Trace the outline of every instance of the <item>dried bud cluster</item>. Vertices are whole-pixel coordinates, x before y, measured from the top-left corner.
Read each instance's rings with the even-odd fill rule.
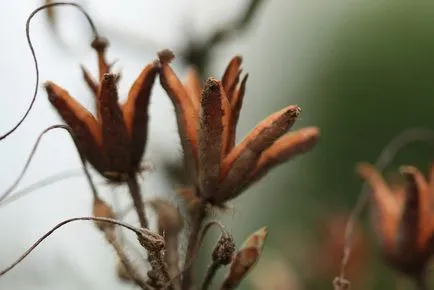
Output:
[[[375,229],[380,241],[382,252],[387,262],[396,269],[402,272],[419,279],[426,269],[427,263],[434,252],[433,236],[434,216],[434,212],[432,206],[434,198],[434,167],[431,167],[430,178],[428,182],[421,172],[414,167],[410,166],[401,167],[401,172],[406,180],[405,185],[401,185],[389,186],[374,166],[367,164],[362,164],[358,166],[358,173],[365,179],[372,189],[372,195],[373,221]]]
[[[290,134],[286,134],[295,122],[301,110],[298,106],[289,106],[271,115],[257,125],[255,129],[239,144],[235,145],[236,128],[244,96],[247,79],[247,74],[240,82],[241,70],[241,57],[237,56],[230,61],[221,81],[211,78],[206,81],[202,90],[198,77],[194,70],[190,70],[186,83],[182,84],[168,63],[169,57],[160,58],[160,81],[174,104],[178,125],[180,137],[184,152],[184,161],[192,182],[198,190],[196,194],[214,205],[222,206],[227,201],[236,197],[245,189],[263,176],[273,167],[297,155],[305,152],[312,148],[317,142],[319,133],[316,127],[305,128],[294,132]]]
[[[219,265],[228,265],[232,260],[235,250],[235,245],[232,237],[226,232],[224,232],[219,239],[213,251],[212,256],[213,263],[215,263]]]
[[[84,158],[92,164],[96,170],[109,180],[116,181],[125,180],[127,176],[135,173],[140,170],[140,164],[145,149],[147,138],[148,115],[147,111],[152,87],[158,72],[158,65],[155,61],[145,67],[130,89],[126,102],[122,106],[118,102],[117,82],[119,78],[117,75],[110,73],[110,68],[105,59],[105,51],[108,44],[106,40],[98,38],[91,45],[97,52],[99,68],[99,82],[95,81],[83,67],[84,79],[94,94],[97,112],[96,118],[64,89],[52,82],[46,82],[45,86],[51,103],[66,123],[73,131],[77,139],[79,149]]]

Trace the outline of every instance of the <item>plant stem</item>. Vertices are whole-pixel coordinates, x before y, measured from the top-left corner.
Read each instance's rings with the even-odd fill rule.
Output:
[[[148,223],[146,218],[144,204],[143,199],[141,195],[140,188],[135,175],[131,174],[128,178],[127,182],[130,194],[137,214],[139,219],[140,224],[142,228],[148,228]]]
[[[193,266],[195,254],[197,250],[197,247],[199,236],[200,231],[205,220],[207,215],[206,212],[205,205],[201,204],[198,208],[196,213],[193,215],[191,229],[189,237],[186,257],[184,265],[184,268],[187,267],[184,271],[182,282],[182,290],[188,290],[192,289],[193,275]]]
[[[428,290],[428,286],[426,277],[425,270],[423,270],[423,272],[415,279],[417,287],[418,290]]]
[[[206,273],[205,278],[201,287],[201,290],[207,290],[211,284],[212,281],[214,277],[221,265],[215,262],[212,262],[208,268]]]
[[[104,232],[107,240],[113,247],[116,252],[117,255],[125,269],[134,283],[142,289],[145,290],[150,290],[150,288],[137,272],[134,266],[128,258],[122,246],[117,239],[115,235],[115,231],[112,229],[108,230],[105,230]]]

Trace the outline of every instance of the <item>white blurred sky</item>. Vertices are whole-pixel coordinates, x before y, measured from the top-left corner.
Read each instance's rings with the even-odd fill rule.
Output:
[[[282,93],[277,87],[290,80],[295,87],[301,84],[319,57],[322,44],[343,8],[340,4],[301,4],[296,1],[275,1],[266,2],[249,32],[217,51],[211,68],[219,77],[227,61],[236,53],[243,54],[245,61],[244,67],[250,74],[247,96],[241,117],[239,135],[243,135],[261,119],[277,109],[273,98],[286,97],[272,95]],[[102,0],[88,1],[84,4],[103,34],[106,29],[117,30],[127,39],[146,44],[139,49],[128,49],[128,44],[117,43],[118,37],[112,39],[108,55],[109,59],[119,59],[117,66],[123,75],[119,91],[123,96],[142,67],[155,57],[156,49],[169,48],[180,49],[185,38],[183,32],[189,24],[198,36],[205,35],[216,25],[236,17],[246,1],[211,1],[187,0],[143,1]],[[114,254],[91,224],[76,224],[66,227],[55,234],[14,270],[0,280],[0,289],[131,289],[117,281],[113,273]],[[65,218],[90,214],[91,195],[84,178],[74,178],[46,187],[6,207],[0,208],[0,269],[9,264],[43,233]],[[11,1],[1,0],[0,5],[1,26],[0,81],[2,88],[0,95],[0,132],[5,132],[20,118],[32,95],[35,74],[24,32],[26,17],[43,1]],[[67,53],[54,43],[41,13],[32,20],[31,35],[39,60],[41,81],[52,80],[64,87],[84,105],[91,106],[91,96],[81,79],[79,64],[84,64],[94,72],[96,68],[94,53],[88,48],[89,35],[82,33],[86,27],[83,17],[71,8],[61,7],[59,13],[63,38],[73,49]],[[170,193],[171,186],[163,183],[157,167],[163,160],[180,157],[175,123],[170,103],[157,81],[152,96],[150,133],[146,157],[156,168],[156,172],[148,175],[142,189],[146,196],[155,195],[161,196]],[[9,138],[0,144],[1,173],[0,178],[1,188],[6,188],[18,175],[39,133],[46,127],[60,122],[47,100],[45,92],[40,90],[35,106],[24,124]],[[69,137],[62,130],[45,136],[20,187],[63,170],[80,168],[78,157]],[[249,223],[249,212],[241,209],[229,218],[236,224]],[[252,189],[250,206],[260,201],[261,193]],[[105,193],[110,192],[108,186],[100,186]],[[267,187],[261,184],[258,191],[265,191]],[[178,64],[177,70],[182,73],[184,69]],[[299,70],[287,67],[291,65]]]

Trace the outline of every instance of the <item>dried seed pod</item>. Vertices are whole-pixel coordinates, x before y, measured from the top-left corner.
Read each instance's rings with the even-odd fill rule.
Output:
[[[250,235],[237,252],[234,257],[228,274],[225,279],[222,285],[221,290],[228,290],[235,289],[241,281],[246,275],[253,267],[261,255],[265,239],[267,235],[267,232],[265,226],[257,231]]]
[[[288,139],[283,136],[295,122],[300,111],[299,106],[289,106],[280,111],[273,114],[262,122],[239,144],[235,146],[236,127],[244,97],[247,79],[247,75],[241,79],[241,56],[236,56],[231,60],[224,73],[221,81],[211,78],[207,79],[198,101],[200,82],[192,69],[189,73],[187,81],[184,86],[169,65],[172,54],[166,58],[167,51],[159,54],[161,67],[160,74],[160,81],[174,105],[177,118],[179,133],[184,153],[184,160],[194,194],[206,203],[219,207],[224,207],[227,201],[237,196],[246,188],[265,174],[271,168],[295,155],[303,153],[312,148],[318,136],[318,129],[310,129],[312,133],[315,130],[316,136],[308,140],[303,131],[294,141],[294,137]],[[261,154],[271,147],[272,147],[261,159]]]
[[[51,82],[47,82],[45,87],[49,96],[49,100],[64,120],[72,129],[77,138],[79,149],[84,158],[90,162],[100,174],[111,181],[120,182],[126,181],[129,175],[133,175],[142,169],[140,165],[145,148],[147,139],[148,108],[151,92],[155,78],[159,71],[159,62],[155,61],[145,67],[130,89],[126,103],[122,107],[118,102],[117,83],[119,79],[118,75],[110,73],[110,67],[105,58],[105,53],[108,43],[104,38],[98,37],[92,42],[92,46],[97,52],[99,68],[99,78],[96,82],[83,66],[82,68],[84,80],[94,93],[97,112],[96,118],[73,98],[63,89]]]
[[[401,168],[401,172],[407,181],[405,187],[400,187],[396,186],[392,189],[384,180],[380,173],[371,165],[364,163],[357,167],[358,172],[372,188],[372,217],[376,233],[379,238],[383,256],[388,264],[397,270],[414,278],[419,282],[423,278],[428,262],[433,252],[432,242],[434,221],[434,213],[431,206],[434,192],[429,191],[430,187],[420,171],[414,167],[406,166]]]

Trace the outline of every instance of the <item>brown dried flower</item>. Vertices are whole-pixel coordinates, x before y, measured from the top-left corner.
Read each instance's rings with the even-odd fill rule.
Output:
[[[238,56],[234,57],[227,66],[221,81],[211,78],[206,81],[202,89],[197,75],[194,70],[190,70],[185,84],[181,83],[169,64],[170,57],[166,51],[160,59],[160,81],[174,104],[181,142],[183,147],[185,166],[190,176],[191,182],[196,188],[196,194],[214,205],[222,206],[227,201],[236,197],[245,189],[263,176],[273,167],[297,155],[308,151],[316,144],[319,135],[318,128],[314,127],[301,129],[290,134],[286,134],[298,117],[301,109],[297,106],[289,106],[271,115],[257,125],[255,129],[239,144],[235,145],[235,138],[236,128],[245,92],[245,88],[248,75],[244,76],[240,82],[242,58]]]
[[[98,38],[91,45],[97,52],[99,67],[99,82],[95,81],[83,67],[84,79],[95,95],[97,114],[96,118],[64,89],[52,82],[46,82],[45,86],[50,101],[62,118],[71,128],[76,136],[81,154],[93,165],[95,169],[108,179],[114,181],[121,181],[140,170],[140,163],[146,146],[148,115],[147,111],[152,87],[158,71],[158,62],[153,62],[145,67],[130,89],[126,102],[122,106],[118,102],[117,82],[119,78],[117,75],[110,73],[110,66],[105,59],[105,51],[108,44],[104,39]]]
[[[380,240],[382,252],[387,262],[396,269],[418,279],[423,275],[428,261],[431,256],[433,251],[432,242],[434,219],[434,213],[432,209],[432,204],[434,196],[434,167],[431,168],[430,179],[428,183],[423,175],[417,168],[410,166],[405,166],[400,169],[406,181],[406,185],[396,185],[392,187],[387,184],[379,172],[372,165],[363,163],[357,169],[359,174],[365,179],[372,189],[373,220],[376,232]]]

